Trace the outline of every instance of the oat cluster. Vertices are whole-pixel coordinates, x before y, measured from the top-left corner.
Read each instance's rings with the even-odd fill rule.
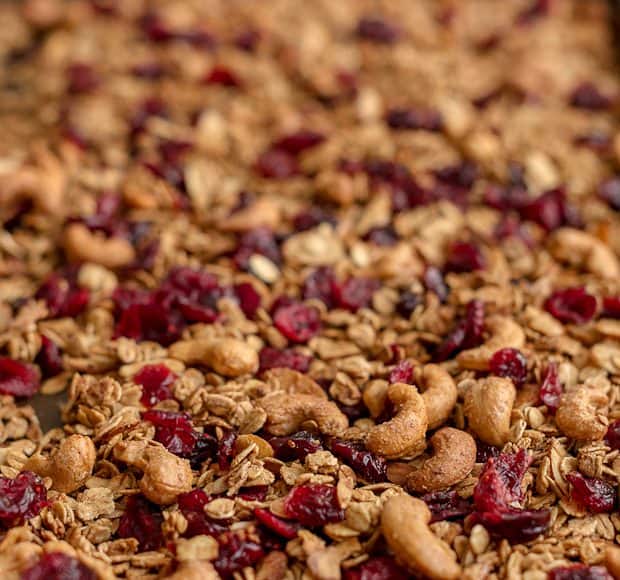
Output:
[[[620,375],[620,89],[606,3],[601,0],[260,0],[26,0],[0,3],[0,573],[3,580],[153,578],[184,580],[619,579]],[[58,425],[43,430],[35,409],[51,415],[62,398]]]

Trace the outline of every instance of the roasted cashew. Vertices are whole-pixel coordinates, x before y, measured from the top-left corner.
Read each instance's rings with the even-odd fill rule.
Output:
[[[428,525],[431,518],[431,512],[423,501],[404,494],[399,494],[389,498],[383,508],[381,519],[381,527],[385,540],[397,559],[413,573],[420,573],[432,580],[454,580],[460,577],[462,571],[456,560],[456,555],[452,549],[432,532]]]
[[[611,279],[617,279],[620,275],[620,264],[614,252],[602,241],[589,233],[570,228],[561,228],[552,234],[549,243],[549,251],[555,259],[583,269],[601,277]]]
[[[31,457],[25,464],[23,469],[35,472],[42,477],[50,477],[52,481],[52,488],[62,493],[70,493],[82,487],[92,473],[96,459],[96,451],[92,440],[86,436],[74,434],[61,441],[56,450],[48,457],[38,454]]]
[[[599,412],[600,408],[608,404],[607,396],[599,390],[591,389],[585,386],[581,386],[573,390],[566,392],[562,397],[555,418],[557,426],[563,434],[573,439],[591,441],[603,439],[607,430],[608,422],[604,414]]]
[[[419,450],[424,444],[428,421],[426,407],[422,397],[414,386],[402,383],[396,383],[389,386],[387,392],[387,398],[392,402],[396,415],[390,420],[375,426],[371,429],[366,442],[367,448],[373,452],[391,458],[397,458],[405,456]]]
[[[91,262],[112,269],[130,265],[136,258],[135,250],[129,241],[124,238],[118,237],[106,238],[100,234],[91,232],[86,226],[80,223],[72,223],[65,227],[63,235],[63,245],[69,260],[73,262]]]
[[[258,370],[259,360],[257,351],[242,340],[228,337],[221,338],[208,338],[178,341],[169,347],[170,356],[189,364],[196,363],[202,363],[212,368],[219,374],[230,377],[234,377],[254,373]]]
[[[522,328],[516,321],[509,317],[494,315],[488,317],[485,321],[486,330],[489,336],[485,343],[478,347],[465,350],[459,353],[456,358],[459,364],[463,368],[473,370],[488,370],[490,359],[496,351],[505,348],[522,348],[525,343],[525,334]]]
[[[620,580],[620,548],[616,546],[609,546],[605,553],[605,565],[608,571],[612,576],[616,580]]]
[[[428,422],[428,428],[433,429],[439,426],[447,420],[452,412],[457,401],[458,394],[456,385],[450,374],[438,365],[431,364],[415,368],[415,382],[423,390],[422,395],[427,412]]]
[[[143,472],[143,476],[139,483],[140,489],[147,499],[160,505],[168,505],[175,502],[179,494],[189,492],[192,488],[192,479],[193,475],[188,461],[178,457],[168,451],[162,446],[153,442],[152,441],[131,441],[118,443],[114,448],[114,457],[118,460],[138,468]]]
[[[305,421],[314,421],[321,433],[329,435],[338,435],[348,428],[348,419],[339,409],[334,402],[306,394],[290,394],[278,392],[267,395],[257,402],[267,412],[267,423],[265,428],[269,434],[280,436],[288,435],[297,431]]]
[[[434,455],[425,461],[420,468],[412,472],[407,479],[406,485],[409,490],[422,493],[443,489],[462,481],[472,470],[476,461],[476,444],[474,438],[464,431],[449,427],[444,427],[438,431],[430,438],[429,442],[434,451]]]
[[[504,445],[510,438],[510,426],[512,409],[516,398],[516,388],[510,379],[499,377],[489,377],[475,381],[465,394],[464,403],[464,412],[467,418],[470,429],[483,441],[491,445],[500,446]]]

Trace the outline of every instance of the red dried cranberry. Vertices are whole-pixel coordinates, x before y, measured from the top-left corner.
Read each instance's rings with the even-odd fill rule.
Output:
[[[161,63],[153,62],[147,62],[135,65],[131,69],[131,73],[136,77],[149,80],[158,80],[166,74],[166,70]]]
[[[239,305],[241,309],[248,318],[253,318],[261,304],[261,299],[260,295],[252,284],[248,282],[244,282],[234,286],[234,292],[239,302]]]
[[[322,449],[322,445],[320,439],[316,436],[308,432],[301,431],[286,437],[275,437],[268,440],[274,451],[274,456],[281,461],[290,461],[299,460],[303,461],[308,454],[313,453]]]
[[[406,109],[393,109],[389,111],[386,117],[387,124],[394,129],[416,130],[437,131],[441,131],[443,124],[441,114],[437,111],[425,109],[415,109],[410,108]]]
[[[298,232],[305,231],[313,228],[322,223],[327,223],[333,226],[337,224],[335,217],[329,213],[323,208],[319,206],[311,206],[310,208],[299,213],[293,218],[293,226],[295,231]]]
[[[396,383],[405,383],[410,384],[413,377],[413,367],[412,363],[408,359],[404,359],[395,366],[390,373],[389,377],[389,381],[391,384]]]
[[[39,288],[35,295],[36,298],[45,300],[49,313],[50,317],[54,318],[59,317],[77,317],[86,307],[90,297],[89,291],[84,288],[78,288],[73,281],[69,281],[62,278],[56,274],[51,274]]]
[[[496,457],[500,454],[500,450],[496,447],[479,440],[477,440],[476,443],[477,448],[476,455],[476,463],[486,463],[491,457]]]
[[[460,273],[484,269],[486,264],[483,256],[479,249],[474,244],[466,242],[454,242],[448,249],[447,258],[445,266],[445,271]]]
[[[299,174],[300,168],[295,156],[280,149],[270,148],[261,154],[258,158],[255,165],[255,171],[262,177],[268,179],[286,179]]]
[[[528,25],[537,20],[548,15],[550,8],[551,0],[532,0],[529,6],[527,7],[517,15],[517,24],[522,25]]]
[[[335,295],[335,290],[337,283],[334,272],[331,268],[323,266],[316,269],[306,277],[302,290],[302,295],[305,300],[312,299],[322,300],[329,309],[334,308],[336,300]]]
[[[562,393],[562,386],[559,379],[558,368],[556,362],[550,362],[547,367],[543,376],[543,380],[539,392],[539,401],[546,406],[551,413],[555,413],[559,406]]]
[[[424,276],[424,284],[427,290],[432,291],[443,304],[447,298],[449,293],[449,289],[445,283],[442,272],[437,267],[433,266],[428,266],[425,271]]]
[[[478,169],[476,165],[469,161],[463,161],[463,162],[436,170],[434,173],[437,179],[443,184],[460,189],[470,189],[473,185],[478,175]]]
[[[604,297],[601,315],[603,317],[616,319],[620,319],[620,296]]]
[[[268,489],[269,491],[269,486],[265,485],[258,485],[246,488],[242,488],[239,492],[237,496],[247,501],[264,501],[267,495]]]
[[[156,427],[155,440],[165,446],[168,451],[182,457],[186,457],[190,456],[200,435],[193,428],[188,414],[170,411],[152,410],[148,410],[142,414],[143,420],[151,422]]]
[[[253,29],[249,29],[240,33],[235,37],[234,42],[235,46],[242,50],[248,52],[252,52],[256,49],[261,37],[260,31]]]
[[[335,297],[338,307],[354,312],[358,310],[369,306],[374,293],[379,289],[380,283],[375,279],[361,278],[350,278],[341,284],[337,284],[334,289]]]
[[[568,204],[566,197],[566,193],[563,188],[559,188],[543,193],[537,198],[526,203],[518,208],[522,218],[535,222],[548,231],[551,231],[563,225],[576,225],[578,221],[574,208]]]
[[[60,349],[56,343],[44,335],[41,336],[41,347],[34,361],[39,367],[44,378],[49,378],[57,375],[63,371],[63,363]]]
[[[613,450],[620,449],[620,419],[611,422],[609,426],[607,432],[605,436],[605,441],[608,446]]]
[[[300,522],[303,526],[310,527],[322,526],[328,523],[334,523],[344,519],[344,511],[339,504],[336,487],[322,484],[307,483],[293,488],[286,497],[284,501],[284,509],[287,516]]]
[[[432,515],[431,522],[441,521],[456,518],[460,518],[470,513],[473,507],[470,500],[460,497],[456,491],[451,490],[432,492],[424,495],[420,498],[428,505]]]
[[[254,515],[259,522],[278,535],[290,540],[297,536],[298,526],[290,522],[288,522],[276,516],[268,510],[260,508],[255,508],[253,511]]]
[[[469,302],[466,309],[465,317],[459,322],[440,346],[435,353],[434,359],[439,362],[444,361],[460,352],[461,350],[478,346],[482,341],[482,336],[484,329],[484,303],[476,299]]]
[[[259,370],[259,374],[273,368],[289,368],[304,373],[308,371],[312,358],[309,356],[291,349],[280,350],[270,347],[263,347],[259,354],[259,359],[260,363]]]
[[[142,17],[140,23],[142,30],[150,41],[155,43],[166,42],[174,38],[173,32],[167,27],[159,16],[153,13],[149,13]]]
[[[333,440],[330,445],[331,451],[348,465],[360,476],[365,480],[369,482],[374,483],[385,481],[387,477],[387,465],[385,458],[378,456],[367,450],[361,442],[340,440]]]
[[[204,82],[207,84],[213,84],[228,87],[239,87],[241,83],[235,73],[227,67],[221,66],[214,66],[211,70],[205,77]]]
[[[510,378],[514,383],[518,387],[522,386],[525,382],[527,378],[527,362],[524,356],[518,349],[510,348],[505,348],[499,350],[494,353],[489,362],[489,366],[490,372],[501,377]]]
[[[620,211],[620,176],[616,175],[600,184],[598,190],[599,196],[607,202],[610,207],[616,211]]]
[[[391,44],[397,41],[400,36],[400,31],[394,26],[386,21],[379,18],[366,17],[361,19],[358,23],[356,31],[357,36],[361,39],[380,44]]]
[[[574,287],[553,292],[546,300],[543,307],[556,318],[564,323],[583,324],[589,322],[594,316],[596,312],[597,306],[596,298],[586,292],[583,287]]]
[[[145,130],[148,121],[152,116],[167,117],[167,109],[165,104],[160,100],[156,98],[151,98],[144,101],[138,106],[129,123],[130,127],[130,135],[133,139]]]
[[[593,131],[579,135],[574,140],[574,144],[578,146],[586,147],[599,154],[603,154],[608,150],[611,145],[611,136],[598,130],[593,130]]]
[[[580,108],[592,111],[602,111],[610,108],[612,104],[612,99],[602,93],[597,86],[590,82],[583,82],[575,88],[570,97],[570,104],[574,107]]]
[[[566,475],[566,479],[570,482],[571,486],[570,498],[583,509],[593,513],[602,513],[611,512],[614,508],[616,501],[616,486],[602,479],[594,477],[584,477],[580,472],[572,472]]]
[[[422,303],[422,299],[420,295],[408,290],[402,292],[397,303],[396,307],[396,311],[404,318],[408,319],[416,308]]]
[[[25,521],[37,515],[42,509],[48,505],[46,488],[41,479],[31,471],[22,471],[13,480],[0,475],[0,525],[7,529],[16,525],[20,525]]]
[[[260,254],[277,264],[280,262],[280,250],[275,235],[270,229],[263,227],[259,227],[244,233],[241,237],[238,245],[233,256],[233,260],[238,267],[246,270],[249,266],[249,260],[253,254]]]
[[[290,154],[296,156],[303,152],[320,144],[325,140],[325,136],[323,134],[310,130],[302,129],[296,132],[286,135],[273,143],[272,147]]]
[[[76,559],[63,552],[49,552],[42,555],[37,563],[28,568],[21,573],[21,580],[96,580],[99,576],[92,570]]]
[[[134,382],[143,387],[142,392],[141,403],[147,407],[151,407],[160,401],[172,398],[171,386],[177,378],[177,375],[173,372],[164,364],[154,364],[150,365],[145,365],[134,377]]]
[[[243,530],[238,532],[228,531],[221,535],[217,538],[219,546],[218,557],[213,563],[218,573],[224,578],[232,578],[234,572],[236,572],[248,566],[252,566],[262,559],[265,553],[262,547],[258,536],[250,530]]]
[[[512,209],[518,209],[530,202],[527,190],[524,185],[516,185],[503,187],[499,185],[491,185],[484,191],[484,203],[500,211],[506,211]]]
[[[364,235],[364,240],[368,241],[379,246],[392,246],[396,244],[399,238],[397,233],[392,226],[374,227]]]
[[[68,67],[66,72],[68,85],[67,88],[68,92],[72,94],[82,94],[92,92],[99,86],[100,80],[97,74],[91,65],[84,63],[74,63]]]
[[[472,518],[474,522],[479,523],[484,526],[492,536],[500,537],[505,539],[512,543],[523,543],[533,540],[548,529],[550,518],[550,512],[544,509],[538,510],[529,510],[507,509],[500,512],[475,512]]]
[[[220,524],[209,519],[203,508],[212,500],[202,489],[196,489],[179,495],[177,501],[180,510],[187,522],[187,528],[183,535],[187,538],[191,538],[198,535],[209,535],[214,536],[222,533],[227,530],[227,526]]]
[[[588,566],[584,564],[574,564],[576,565],[555,568],[548,573],[548,580],[613,580],[613,576],[602,566]]]
[[[234,456],[234,452],[237,436],[235,432],[231,430],[224,433],[218,442],[218,464],[221,470],[225,470],[229,469],[232,460]]]
[[[38,370],[31,365],[6,357],[0,357],[0,394],[9,395],[16,397],[31,397],[38,391],[40,378]]]
[[[160,343],[165,346],[170,344],[179,338],[181,333],[180,321],[173,319],[170,312],[165,309],[162,305],[146,303],[132,304],[122,311],[115,328],[115,337],[123,336],[138,341],[146,340]]]
[[[343,576],[344,580],[406,580],[410,577],[409,573],[398,565],[394,559],[386,556],[380,556],[378,557],[372,557],[363,563],[356,566],[345,571]]]
[[[289,340],[296,343],[306,343],[320,331],[321,327],[320,311],[316,308],[307,306],[300,303],[296,303],[286,306],[280,307],[274,312],[273,321],[276,328]]]
[[[162,546],[164,540],[161,525],[164,521],[159,507],[139,495],[134,495],[127,498],[124,512],[120,520],[118,531],[119,538],[137,538],[141,551],[146,551],[155,550]]]

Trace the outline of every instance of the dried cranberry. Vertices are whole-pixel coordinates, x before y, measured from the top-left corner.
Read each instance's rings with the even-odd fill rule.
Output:
[[[599,196],[607,202],[610,207],[616,211],[620,211],[620,176],[616,175],[600,184],[598,190]]]
[[[441,521],[456,518],[460,518],[468,514],[472,511],[473,507],[470,500],[460,497],[456,491],[450,490],[427,493],[420,498],[426,503],[432,513],[431,522]]]
[[[610,108],[612,104],[612,99],[602,93],[597,86],[590,82],[583,82],[575,88],[570,96],[570,104],[574,107],[580,108],[592,111],[602,111]]]
[[[281,461],[290,461],[299,460],[303,461],[307,455],[313,453],[322,449],[322,444],[318,437],[306,431],[301,431],[286,437],[275,437],[268,440],[274,451],[274,456]]]
[[[35,295],[36,298],[45,300],[49,313],[50,317],[54,318],[59,317],[76,317],[85,309],[89,302],[90,294],[88,290],[84,288],[78,288],[72,280],[65,280],[57,274],[51,274],[39,288]]]
[[[389,377],[389,381],[391,384],[396,383],[405,383],[410,384],[413,377],[413,366],[409,360],[405,359],[397,363],[390,373]]]
[[[259,359],[260,363],[259,370],[259,374],[273,368],[289,368],[304,373],[308,371],[312,358],[309,356],[291,349],[280,350],[270,347],[263,347],[259,354]]]
[[[164,364],[154,364],[150,365],[145,365],[134,377],[134,382],[142,386],[142,390],[141,403],[147,407],[151,407],[160,401],[172,398],[171,386],[177,378],[177,375],[173,372]]]
[[[158,80],[166,74],[166,70],[161,63],[153,62],[147,62],[135,65],[131,69],[131,73],[136,77],[149,80]]]
[[[391,44],[397,41],[400,36],[400,31],[393,25],[379,18],[364,17],[358,23],[356,33],[359,38],[379,44]]]
[[[517,15],[517,24],[522,25],[528,25],[537,20],[548,15],[550,8],[551,0],[531,0],[530,6],[528,6]]]
[[[538,510],[529,510],[507,509],[500,512],[475,512],[473,515],[473,521],[484,526],[491,535],[503,538],[512,543],[521,543],[533,540],[548,529],[550,518],[550,512],[544,509]]]
[[[523,385],[527,378],[527,362],[524,356],[518,349],[510,348],[503,348],[494,353],[489,362],[489,368],[491,373],[503,377],[509,378],[514,382],[515,386],[519,387]]]
[[[120,520],[118,530],[118,536],[121,538],[135,538],[139,541],[140,550],[145,551],[155,550],[162,546],[164,540],[161,525],[164,521],[159,507],[139,495],[134,495],[127,498],[124,512]]]
[[[255,166],[255,171],[262,177],[268,179],[286,179],[298,174],[300,170],[298,162],[295,156],[281,149],[269,148],[258,157]]]
[[[605,441],[608,446],[613,450],[620,449],[620,419],[611,422],[609,426],[607,432],[605,436]]]
[[[192,452],[199,437],[199,433],[194,431],[188,414],[170,411],[152,410],[148,410],[142,414],[143,420],[151,422],[156,427],[155,440],[165,446],[168,451],[182,457],[189,457]]]
[[[281,137],[280,139],[273,143],[272,147],[276,149],[284,151],[289,154],[296,156],[303,152],[320,144],[325,140],[325,136],[323,134],[310,130],[303,129],[293,133]]]
[[[529,201],[518,208],[520,214],[522,218],[535,222],[548,231],[551,231],[563,225],[577,225],[578,221],[574,208],[568,204],[565,191],[562,187],[545,192],[536,199]]]
[[[372,243],[378,246],[388,247],[396,244],[399,238],[398,234],[392,226],[384,226],[380,227],[376,227],[371,229],[365,234],[363,239]]]
[[[196,489],[189,492],[180,494],[177,499],[179,509],[187,521],[187,528],[184,533],[184,537],[189,538],[199,535],[209,535],[214,536],[225,532],[228,528],[224,525],[211,520],[205,513],[204,508],[212,499],[201,489]]]
[[[34,366],[6,357],[0,357],[0,394],[11,395],[15,397],[31,397],[39,390],[40,378],[38,370]]]
[[[330,309],[336,306],[335,289],[338,283],[331,268],[323,266],[318,268],[308,275],[304,282],[302,290],[302,295],[305,300],[312,299],[317,299],[322,301]]]
[[[160,343],[165,346],[170,344],[179,338],[182,330],[181,321],[173,317],[170,312],[161,305],[149,303],[136,303],[129,306],[121,312],[115,328],[115,337],[123,336],[138,341],[146,340]]]
[[[496,447],[479,440],[477,440],[476,443],[477,448],[476,455],[476,463],[486,463],[491,457],[496,457],[500,454],[500,450]]]
[[[232,577],[234,573],[248,566],[252,566],[262,559],[265,553],[260,543],[259,537],[250,530],[243,530],[238,532],[228,531],[221,535],[217,538],[219,546],[218,555],[213,564],[217,571],[222,577],[227,579]]]
[[[476,270],[480,270],[485,268],[485,261],[483,256],[478,247],[471,243],[465,242],[454,242],[448,249],[447,258],[445,268],[446,272],[457,272],[455,273],[470,272]]]
[[[99,576],[92,570],[75,558],[63,552],[49,552],[42,555],[37,563],[24,570],[21,574],[21,580],[96,580]]]
[[[583,324],[589,322],[594,316],[596,312],[597,306],[596,298],[586,292],[583,287],[574,287],[553,292],[546,300],[543,307],[556,318],[564,323]]]
[[[241,237],[238,245],[233,256],[233,260],[238,267],[246,270],[249,266],[249,261],[252,255],[257,254],[263,255],[276,264],[280,263],[280,250],[275,235],[270,229],[263,227],[259,227],[244,233]]]
[[[295,303],[286,306],[280,307],[274,312],[273,318],[274,326],[289,340],[296,343],[306,343],[320,331],[321,327],[321,321],[319,309],[299,303]]]
[[[264,501],[266,497],[269,490],[269,485],[257,485],[252,487],[242,488],[237,496],[247,501]]]
[[[96,72],[91,65],[84,63],[74,63],[68,67],[66,72],[67,78],[67,89],[70,94],[82,94],[92,92],[99,86],[100,80]]]
[[[374,483],[385,481],[387,477],[387,464],[385,458],[378,456],[367,450],[361,442],[341,440],[333,440],[330,445],[331,451],[348,465],[360,476],[365,480],[369,482]]]
[[[224,433],[218,442],[218,449],[217,453],[218,457],[218,464],[221,470],[225,470],[229,469],[232,460],[234,456],[234,452],[237,436],[235,432],[230,430]]]
[[[393,109],[389,111],[386,117],[387,124],[394,129],[418,130],[435,131],[441,131],[443,124],[441,114],[437,111],[425,109],[416,109],[409,108],[405,109]]]
[[[599,154],[605,154],[611,145],[611,137],[607,134],[597,130],[594,130],[590,132],[579,135],[574,139],[575,145],[589,148]]]
[[[396,311],[404,318],[408,319],[417,307],[422,303],[422,299],[420,295],[408,290],[404,290],[401,294],[397,303],[396,307]]]
[[[293,226],[295,231],[298,232],[305,231],[313,228],[322,223],[327,223],[333,226],[337,225],[337,221],[333,215],[329,213],[323,208],[319,206],[312,206],[308,209],[300,212],[293,219]]]
[[[410,577],[409,573],[398,565],[394,559],[386,556],[381,556],[370,558],[361,564],[358,565],[345,571],[343,576],[344,580],[406,580]]]
[[[23,471],[13,479],[8,478],[0,475],[0,524],[5,528],[20,525],[25,521],[37,515],[42,509],[48,505],[46,488],[41,479],[31,471]]]
[[[436,170],[434,173],[437,179],[443,184],[462,189],[470,189],[473,185],[478,175],[478,167],[473,163],[469,161],[463,161],[463,162]]]
[[[556,362],[550,362],[547,367],[543,376],[543,380],[539,392],[539,397],[540,403],[545,404],[551,413],[555,413],[559,406],[562,393],[562,386],[559,379],[558,368]]]
[[[49,378],[57,375],[64,370],[63,363],[60,349],[56,343],[44,335],[41,335],[41,347],[35,358],[34,362],[38,365],[44,378]]]
[[[437,267],[433,266],[428,266],[425,271],[424,276],[424,284],[427,290],[434,292],[442,304],[448,298],[449,290],[444,280],[443,275]]]
[[[211,84],[229,87],[239,87],[241,83],[235,73],[227,67],[221,66],[214,66],[211,70],[205,77],[204,82],[207,84]]]
[[[612,580],[613,576],[602,566],[588,566],[584,564],[577,564],[570,566],[564,566],[555,568],[548,573],[547,580]]]
[[[612,296],[603,298],[603,302],[601,316],[607,318],[620,319],[620,296]]]
[[[374,293],[378,290],[380,285],[376,279],[361,278],[350,278],[341,284],[337,284],[334,288],[334,294],[338,306],[351,312],[355,312],[361,308],[368,307],[372,299]]]
[[[465,317],[458,322],[454,329],[450,332],[448,336],[435,352],[434,359],[439,362],[444,361],[464,349],[475,347],[481,344],[484,327],[484,303],[476,299],[469,302],[466,309]]]
[[[310,527],[322,526],[328,523],[334,523],[344,519],[344,512],[339,503],[336,487],[323,484],[308,483],[294,487],[284,499],[284,509],[287,516],[300,522],[303,526]]]
[[[278,535],[290,540],[297,536],[298,526],[290,522],[288,522],[276,516],[268,510],[260,508],[255,508],[253,511],[254,515],[259,522]]]
[[[581,508],[593,513],[602,513],[611,512],[614,508],[616,501],[616,486],[602,479],[594,477],[584,477],[580,472],[572,472],[566,475],[566,479],[570,482],[571,486],[570,496],[573,501],[578,504]]]
[[[234,286],[234,292],[239,302],[239,305],[241,309],[248,318],[253,318],[261,304],[261,299],[260,295],[252,284],[248,282],[244,282]]]
[[[256,49],[261,38],[260,31],[253,29],[249,29],[239,33],[234,39],[234,43],[236,47],[247,52],[252,52]]]

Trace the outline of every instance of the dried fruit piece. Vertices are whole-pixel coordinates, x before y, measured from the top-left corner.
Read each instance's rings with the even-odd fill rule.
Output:
[[[315,308],[299,303],[294,302],[280,307],[275,310],[273,317],[274,326],[289,340],[296,343],[306,343],[320,331],[321,325],[320,312]]]
[[[435,353],[434,358],[436,362],[444,361],[455,355],[462,350],[480,345],[483,339],[484,323],[484,303],[476,299],[469,302],[466,309],[465,317],[461,319],[439,347]]]
[[[177,378],[177,375],[166,366],[162,364],[154,364],[150,365],[145,365],[134,377],[134,382],[142,386],[142,392],[141,403],[147,407],[151,407],[160,401],[172,398],[171,386]]]
[[[345,571],[343,576],[344,580],[406,580],[411,577],[406,570],[398,565],[394,559],[386,556],[370,557],[367,561],[350,569]]]
[[[504,348],[495,352],[489,362],[489,368],[491,373],[503,377],[509,378],[514,382],[515,386],[519,387],[523,385],[527,378],[527,362],[524,356],[518,349],[512,348]]]
[[[598,190],[600,197],[606,201],[613,210],[620,211],[620,176],[616,175],[600,184]]]
[[[257,535],[250,530],[243,530],[238,532],[228,531],[222,534],[217,538],[219,546],[218,556],[213,564],[220,575],[224,578],[232,578],[233,573],[238,571],[248,566],[252,566],[262,559],[265,554],[264,550]]]
[[[60,349],[56,343],[44,335],[41,335],[41,347],[34,361],[39,367],[44,378],[49,378],[57,375],[63,371],[63,364]]]
[[[597,306],[596,298],[586,292],[582,286],[555,291],[545,300],[544,306],[546,310],[563,323],[582,324],[589,322],[594,316],[596,312]]]
[[[412,108],[397,108],[389,110],[386,116],[386,121],[389,126],[394,129],[437,131],[441,131],[443,126],[442,118],[440,113],[436,111],[428,109]]]
[[[559,379],[558,368],[556,362],[550,362],[547,367],[543,376],[543,380],[539,392],[539,399],[542,404],[546,405],[551,413],[555,413],[559,407],[562,393],[562,386]]]
[[[471,243],[467,242],[455,242],[450,245],[447,254],[447,258],[444,271],[460,273],[484,269],[486,265],[484,258],[478,247]]]
[[[37,515],[43,507],[48,505],[46,488],[41,479],[31,471],[22,471],[13,480],[0,475],[0,524],[7,529],[13,526],[20,525],[25,521]]]
[[[610,108],[612,104],[612,100],[601,92],[596,85],[590,82],[583,82],[576,87],[570,96],[570,104],[574,107],[580,108],[592,111],[601,111]]]
[[[397,312],[404,318],[408,319],[416,308],[421,304],[423,300],[421,296],[413,292],[407,290],[402,292],[397,303],[396,308]]]
[[[190,421],[189,415],[185,413],[180,413],[171,411],[149,410],[142,414],[143,420],[151,422],[156,428],[155,440],[161,443],[170,452],[181,457],[189,457],[193,451],[200,434],[194,430]]]
[[[6,357],[0,357],[0,394],[11,395],[15,397],[31,397],[38,391],[40,377],[37,369],[31,365]]]
[[[470,500],[461,497],[453,489],[448,491],[438,491],[425,494],[421,498],[428,506],[432,514],[431,522],[440,521],[463,517],[471,513],[473,506]]]
[[[414,371],[412,363],[408,360],[404,359],[397,364],[392,370],[389,376],[389,381],[391,384],[398,383],[405,383],[410,384],[412,380]]]
[[[309,483],[294,487],[285,498],[284,507],[287,516],[300,522],[304,527],[316,527],[344,520],[344,512],[339,504],[336,488],[329,485]]]
[[[341,440],[335,440],[330,443],[330,449],[332,453],[341,459],[348,465],[360,476],[365,480],[371,483],[375,483],[387,480],[387,464],[385,458],[377,455],[367,450],[361,442]]]
[[[616,486],[602,479],[594,477],[584,477],[580,472],[573,472],[566,475],[566,479],[570,482],[571,486],[570,498],[582,508],[594,513],[604,513],[613,511],[616,501]]]
[[[400,36],[400,31],[394,26],[388,22],[379,18],[365,17],[358,22],[356,33],[359,38],[379,44],[391,44],[397,41]]]
[[[280,350],[270,347],[263,347],[259,354],[260,365],[259,374],[273,368],[289,368],[304,373],[308,371],[312,358],[309,356],[291,349],[286,349]]]
[[[297,536],[298,528],[295,524],[286,521],[276,516],[268,510],[260,508],[254,508],[253,513],[258,521],[270,530],[278,535],[290,540]]]
[[[378,281],[366,278],[350,278],[343,283],[335,285],[334,294],[336,302],[339,307],[350,311],[355,312],[361,308],[368,307],[372,299],[373,294],[378,290],[380,285]]]
[[[613,450],[620,449],[620,419],[612,422],[609,426],[607,432],[605,436],[605,441],[608,446]]]
[[[227,526],[220,524],[209,519],[203,508],[212,500],[202,489],[196,489],[179,495],[177,501],[180,510],[187,522],[187,528],[183,535],[187,538],[191,538],[198,535],[210,535],[214,536],[227,530]]]
[[[47,552],[41,556],[37,563],[22,571],[21,576],[21,580],[97,580],[99,576],[92,570],[78,560],[63,552]]]
[[[140,495],[134,495],[127,498],[124,512],[120,520],[117,534],[121,538],[135,538],[139,541],[140,550],[144,551],[155,550],[162,546],[164,540],[161,525],[163,522],[163,517],[158,506],[150,502]]]
[[[572,566],[564,566],[555,568],[548,573],[548,580],[612,580],[613,578],[611,574],[602,566],[590,566],[583,564],[576,564]]]
[[[90,298],[90,294],[88,290],[84,288],[80,288],[76,286],[75,276],[70,276],[66,279],[55,273],[49,276],[39,288],[35,295],[36,298],[45,300],[49,313],[50,317],[54,318],[59,317],[76,317],[85,309],[88,304]]]
[[[305,431],[301,431],[287,437],[275,437],[268,440],[274,451],[274,456],[278,459],[285,461],[304,460],[307,455],[322,449],[322,444],[319,438],[315,435]]]

